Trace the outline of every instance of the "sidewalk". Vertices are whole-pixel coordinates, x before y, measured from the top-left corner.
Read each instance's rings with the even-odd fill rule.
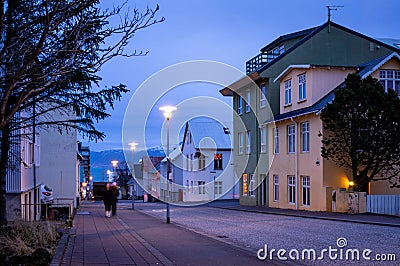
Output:
[[[103,204],[99,202],[83,202],[76,214],[66,247],[62,255],[53,259],[52,265],[265,265],[265,263],[257,259],[256,253],[207,237],[172,224],[165,224],[164,222],[135,210],[118,209],[117,216],[110,218],[105,217]]]
[[[211,204],[208,206],[212,207],[240,211],[254,212],[261,213],[279,215],[292,216],[306,218],[329,220],[336,221],[357,223],[366,224],[385,226],[400,227],[400,217],[382,215],[370,214],[351,214],[341,213],[319,212],[299,210],[280,209],[274,208],[265,207],[257,206],[245,206],[237,204],[228,205],[230,204],[217,205]]]

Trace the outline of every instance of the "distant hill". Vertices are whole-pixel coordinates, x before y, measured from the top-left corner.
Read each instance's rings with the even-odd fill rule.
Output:
[[[106,175],[106,171],[112,169],[111,161],[116,160],[120,162],[125,162],[125,158],[124,155],[123,150],[106,150],[104,151],[91,151],[90,155],[91,165],[91,174],[95,181],[104,181]],[[166,156],[162,148],[156,147],[155,148],[151,148],[147,150],[148,155],[153,156],[162,157]],[[146,150],[141,150],[139,151],[135,151],[134,158],[136,164],[142,159],[142,157],[146,155]],[[128,158],[129,161],[132,158]]]

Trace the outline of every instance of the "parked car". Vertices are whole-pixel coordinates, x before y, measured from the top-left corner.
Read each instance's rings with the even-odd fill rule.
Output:
[[[41,185],[41,191],[40,195],[42,204],[52,204],[54,201],[53,195],[53,191],[52,188],[46,185]]]

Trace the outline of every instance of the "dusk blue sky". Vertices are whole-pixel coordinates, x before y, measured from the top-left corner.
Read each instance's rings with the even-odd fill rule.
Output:
[[[98,124],[98,128],[107,135],[103,142],[89,142],[90,149],[96,151],[122,148],[122,127],[125,110],[136,88],[152,75],[165,68],[175,64],[191,60],[210,60],[224,63],[244,71],[246,61],[258,54],[261,48],[281,35],[320,25],[327,21],[327,5],[343,5],[344,7],[332,12],[332,21],[371,37],[400,39],[400,21],[397,10],[400,10],[400,0],[384,0],[380,1],[364,0],[297,0],[277,1],[255,0],[243,1],[221,0],[201,0],[181,1],[177,0],[141,1],[128,0],[127,6],[142,8],[160,6],[158,17],[166,17],[164,22],[138,32],[129,45],[129,51],[139,50],[150,51],[146,57],[121,58],[114,60],[104,67],[99,75],[103,77],[102,86],[109,86],[122,83],[127,85],[130,90],[116,106],[115,110],[109,110],[112,116]],[[156,104],[171,104],[176,105],[185,100],[195,96],[207,96],[219,99],[231,105],[231,98],[222,97],[218,92],[219,86],[208,84],[194,83],[181,86],[164,97]],[[160,130],[163,120],[161,112],[152,111],[148,121],[147,146],[161,145]],[[110,5],[113,1],[101,0],[102,6]],[[123,1],[114,1],[117,5]]]

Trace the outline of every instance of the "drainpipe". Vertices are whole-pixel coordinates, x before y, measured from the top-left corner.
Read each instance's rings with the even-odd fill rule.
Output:
[[[292,116],[291,121],[295,123],[295,162],[295,205],[296,211],[298,208],[299,195],[298,182],[299,173],[298,166],[298,149],[299,151],[298,144],[298,122],[293,119],[293,117]]]

